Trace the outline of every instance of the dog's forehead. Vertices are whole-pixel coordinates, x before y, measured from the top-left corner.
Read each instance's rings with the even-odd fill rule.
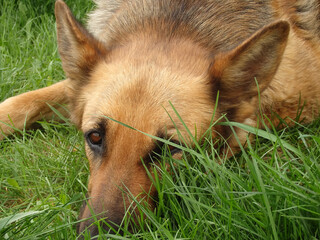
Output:
[[[103,61],[98,64],[92,74],[89,82],[86,88],[85,98],[87,103],[84,109],[83,122],[83,128],[90,128],[91,125],[95,124],[99,116],[105,116],[119,121],[136,128],[147,131],[148,127],[154,129],[153,131],[159,131],[159,128],[167,128],[171,129],[174,125],[172,119],[178,126],[182,125],[175,111],[186,121],[191,124],[195,124],[201,120],[198,119],[209,119],[212,112],[214,102],[209,82],[210,81],[207,70],[208,62],[198,63],[200,65],[193,72],[188,62],[184,64],[177,62],[176,56],[171,59],[160,54],[159,55],[146,57],[144,62],[140,56],[127,56],[122,55],[112,61]],[[173,60],[172,64],[169,63]]]

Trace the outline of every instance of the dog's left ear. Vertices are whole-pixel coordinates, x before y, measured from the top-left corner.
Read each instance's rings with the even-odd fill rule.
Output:
[[[231,106],[236,105],[240,102],[249,100],[254,96],[258,96],[258,88],[255,79],[256,78],[261,92],[266,89],[273,78],[281,61],[287,42],[290,25],[285,21],[278,21],[261,29],[248,39],[234,49],[226,53],[218,54],[214,60],[211,69],[211,73],[216,89],[220,91],[220,103]]]
[[[68,78],[79,81],[80,84],[83,84],[92,70],[97,61],[105,56],[106,52],[106,48],[97,40],[75,19],[67,5],[61,0],[57,0],[55,4],[55,12],[57,27],[58,46],[63,68]]]

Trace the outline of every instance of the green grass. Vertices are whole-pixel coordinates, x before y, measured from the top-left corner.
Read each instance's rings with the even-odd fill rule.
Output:
[[[198,148],[185,150],[183,159],[178,161],[171,158],[169,154],[163,153],[161,164],[168,163],[171,167],[169,172],[164,170],[165,166],[157,167],[163,178],[156,178],[154,183],[159,193],[157,209],[153,212],[141,207],[146,217],[133,233],[128,233],[126,229],[127,219],[124,224],[124,237],[119,235],[117,239],[320,239],[320,117],[316,121],[306,126],[297,125],[280,131],[247,129],[260,135],[233,159],[225,160],[213,148],[212,140],[207,135],[207,141]],[[24,133],[0,142],[0,239],[77,239],[75,227],[80,206],[85,197],[88,175],[89,171],[84,151],[82,135],[70,123],[60,124],[42,122],[42,129]],[[54,1],[26,0],[22,1],[0,1],[0,101],[17,94],[50,85],[64,77],[57,51],[53,10]],[[77,17],[83,19],[85,15],[93,6],[89,1],[71,1],[67,2]]]

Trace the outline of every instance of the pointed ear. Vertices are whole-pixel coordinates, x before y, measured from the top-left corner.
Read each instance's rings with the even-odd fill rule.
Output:
[[[103,58],[106,54],[106,50],[104,46],[89,33],[86,29],[82,27],[80,23],[75,19],[67,5],[61,0],[57,0],[55,4],[55,12],[57,27],[58,48],[62,62],[63,69],[68,77],[73,80],[78,80],[84,82],[88,77],[94,66],[98,60]]]
[[[236,48],[226,53],[220,54],[215,57],[211,70],[211,73],[217,88],[220,92],[221,103],[233,105],[243,101],[249,100],[258,94],[258,88],[255,79],[256,78],[261,93],[266,89],[273,78],[281,61],[287,42],[290,25],[285,21],[279,21],[264,27]]]

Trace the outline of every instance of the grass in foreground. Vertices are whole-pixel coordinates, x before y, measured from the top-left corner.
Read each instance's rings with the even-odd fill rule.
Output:
[[[234,159],[226,160],[220,157],[213,148],[211,139],[198,149],[185,151],[183,160],[173,160],[168,153],[163,153],[161,164],[168,163],[172,166],[170,172],[165,171],[164,165],[158,169],[162,176],[162,180],[156,179],[155,183],[159,193],[158,206],[154,213],[142,208],[146,216],[140,227],[132,234],[127,232],[124,227],[125,236],[109,235],[109,238],[128,239],[320,239],[320,117],[315,122],[306,126],[297,126],[279,131],[259,132],[260,136]],[[77,239],[75,227],[80,206],[86,192],[88,169],[84,151],[82,135],[69,124],[44,123],[41,130],[25,133],[0,142],[0,239]],[[53,9],[53,2],[44,3],[39,0],[27,0],[23,1],[1,1],[0,6],[0,56],[0,101],[13,95],[49,85],[56,81],[64,78],[56,48]],[[69,1],[68,3],[78,17],[82,18],[85,12],[92,8],[91,4],[85,1]]]

